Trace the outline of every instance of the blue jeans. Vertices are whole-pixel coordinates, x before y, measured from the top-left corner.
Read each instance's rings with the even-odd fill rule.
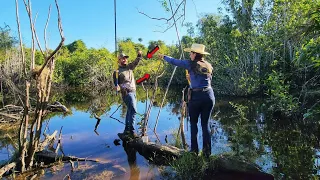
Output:
[[[199,115],[201,118],[201,124],[203,135],[203,152],[205,156],[209,156],[211,153],[211,139],[209,130],[208,123],[210,117],[215,103],[215,99],[214,94],[212,88],[208,89],[210,90],[204,91],[193,91],[191,95],[191,98],[188,105],[190,119],[191,127],[191,150],[192,152],[196,152],[198,154],[199,151],[197,139],[198,130],[198,126],[197,126]]]
[[[134,129],[134,125],[135,117],[137,112],[136,101],[136,93],[134,92],[129,92],[128,94],[123,97],[123,101],[124,101],[127,107],[127,110],[125,124],[125,131],[133,131]]]

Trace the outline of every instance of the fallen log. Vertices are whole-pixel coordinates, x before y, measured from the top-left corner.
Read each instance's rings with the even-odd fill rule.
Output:
[[[273,180],[274,178],[273,176],[267,173],[261,171],[257,165],[243,161],[230,157],[219,156],[218,158],[210,162],[211,163],[206,170],[206,179],[211,179],[214,177],[217,179],[252,179]],[[177,160],[182,157],[185,150],[177,148],[173,146],[167,145],[162,145],[151,142],[143,142],[141,138],[133,138],[127,135],[121,134],[123,133],[118,133],[119,138],[128,146],[137,150],[140,154],[151,162],[158,165],[169,165],[171,161]]]
[[[0,115],[3,116],[13,119],[18,120],[20,119],[20,117],[14,116],[14,115],[1,112],[0,111]]]
[[[4,109],[8,112],[19,112],[19,113],[23,111],[25,109],[21,106],[18,106],[10,104],[5,106],[4,105]]]
[[[35,158],[40,162],[44,162],[44,164],[48,164],[56,162],[58,160],[69,162],[70,160],[73,161],[85,161],[100,162],[97,160],[89,159],[85,158],[81,158],[74,156],[68,156],[58,155],[57,153],[45,150],[34,153],[36,154],[35,155]]]
[[[158,165],[168,165],[171,161],[176,159],[181,156],[181,154],[186,151],[170,145],[164,145],[158,144],[151,142],[145,142],[140,138],[133,138],[129,136],[125,135],[121,133],[118,133],[119,138],[124,142],[122,143],[127,143],[127,145],[137,150],[139,153],[141,155],[151,162]]]
[[[2,177],[2,175],[8,171],[16,166],[16,163],[14,162],[11,163],[6,165],[0,169],[0,177]]]

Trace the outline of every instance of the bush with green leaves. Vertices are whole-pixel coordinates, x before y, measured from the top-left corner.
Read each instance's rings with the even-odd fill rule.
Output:
[[[289,93],[290,85],[289,87],[289,82],[286,81],[284,75],[281,73],[277,72],[273,70],[265,81],[265,83],[268,88],[267,95],[269,96],[271,104],[270,109],[270,110],[283,112],[287,114],[291,114],[291,113],[296,111],[298,107],[298,100],[294,96]]]

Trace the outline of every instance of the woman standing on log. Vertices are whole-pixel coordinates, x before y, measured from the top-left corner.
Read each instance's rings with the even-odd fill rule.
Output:
[[[211,139],[209,131],[208,122],[212,112],[215,102],[215,98],[213,90],[211,87],[212,73],[212,68],[211,64],[204,60],[204,55],[209,55],[209,53],[205,52],[205,46],[201,44],[192,44],[191,48],[189,48],[183,50],[190,53],[190,60],[178,60],[168,56],[160,54],[159,55],[160,58],[165,60],[169,63],[186,69],[189,71],[189,76],[191,83],[190,87],[189,102],[188,108],[190,117],[191,127],[191,151],[198,154],[199,151],[197,139],[198,129],[197,125],[199,116],[201,117],[201,123],[203,135],[203,154],[207,157],[209,157],[211,153]]]

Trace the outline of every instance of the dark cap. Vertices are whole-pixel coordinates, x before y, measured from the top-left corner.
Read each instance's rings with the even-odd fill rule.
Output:
[[[118,57],[118,59],[122,59],[123,57],[128,58],[130,57],[124,54],[125,53],[120,53]]]

